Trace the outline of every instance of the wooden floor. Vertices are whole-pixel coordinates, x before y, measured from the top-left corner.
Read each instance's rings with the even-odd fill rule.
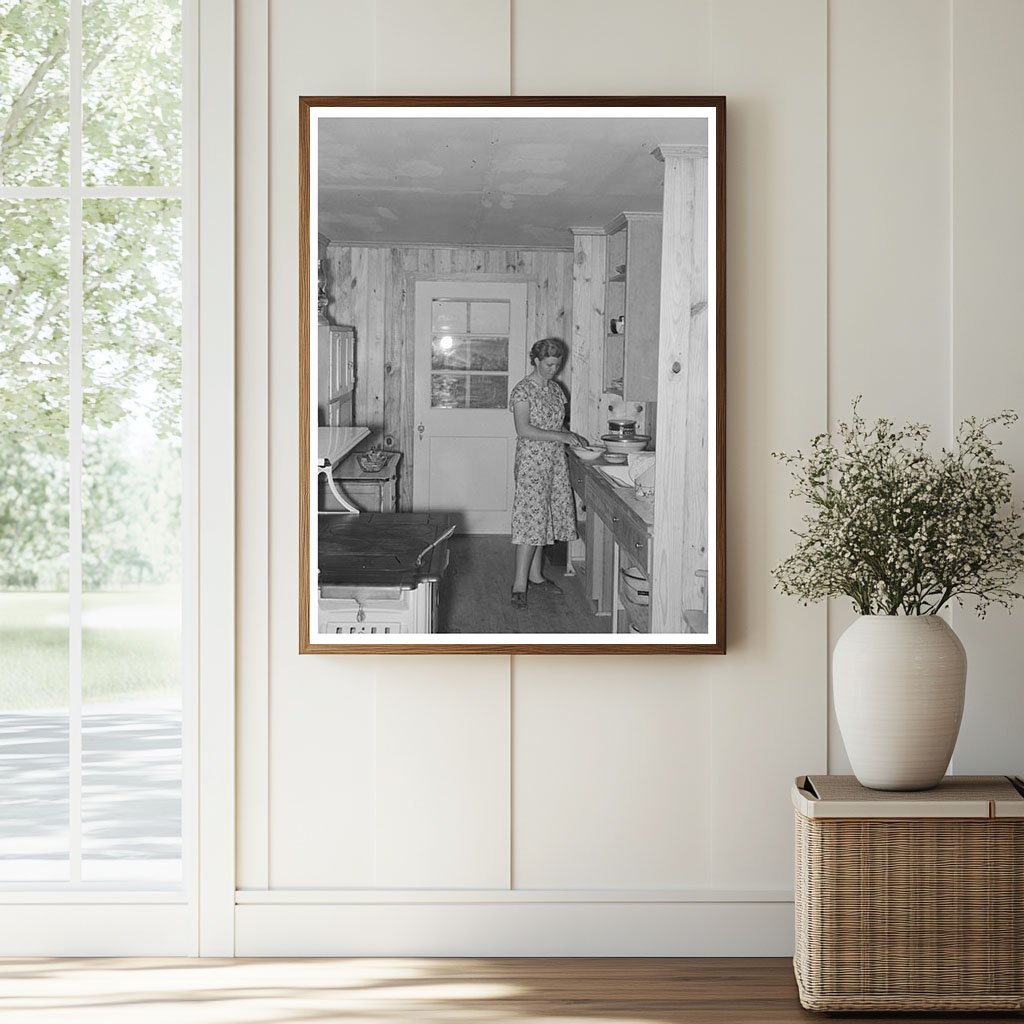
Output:
[[[140,959],[0,959],[0,1019],[5,1024],[304,1024],[342,1021],[352,1024],[430,1024],[734,1024],[741,1022],[784,1024],[835,1019],[800,1009],[789,959],[321,959],[239,960]],[[854,1014],[842,1016],[855,1022],[904,1021],[913,1024],[936,1024],[940,1021],[985,1021],[991,1024],[1021,1024],[1022,1015],[1012,1014]]]
[[[545,573],[562,588],[564,594],[558,595],[534,588],[529,588],[527,609],[519,610],[512,607],[510,597],[513,569],[514,549],[507,535],[463,535],[453,537],[449,544],[451,559],[449,573],[441,588],[440,633],[608,633],[611,628],[611,616],[597,616],[592,612],[593,605],[582,593],[580,577],[564,577],[564,566],[545,566]]]

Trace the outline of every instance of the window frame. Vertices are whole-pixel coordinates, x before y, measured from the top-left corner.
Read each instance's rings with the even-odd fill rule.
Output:
[[[19,904],[17,923],[0,942],[0,955],[100,954],[227,955],[233,954],[234,822],[234,392],[234,10],[232,0],[182,0],[182,172],[179,186],[85,185],[82,180],[82,0],[69,0],[69,177],[65,186],[0,186],[0,199],[58,198],[67,201],[69,222],[69,430],[72,522],[69,532],[71,621],[69,635],[71,689],[69,707],[73,785],[71,816],[80,818],[81,797],[82,487],[82,227],[85,200],[105,198],[173,198],[181,201],[182,219],[182,883],[178,889],[163,890],[122,883],[18,882],[0,884],[0,907]]]

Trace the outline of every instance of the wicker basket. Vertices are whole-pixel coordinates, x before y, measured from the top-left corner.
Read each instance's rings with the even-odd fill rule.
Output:
[[[864,789],[848,776],[816,776],[797,780],[793,796],[796,809],[796,940],[794,966],[802,1006],[821,1011],[1024,1010],[1024,787],[1006,778],[948,777],[937,789],[922,793],[883,793]]]

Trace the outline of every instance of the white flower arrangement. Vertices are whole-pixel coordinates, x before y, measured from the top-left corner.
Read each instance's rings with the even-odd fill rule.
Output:
[[[788,466],[797,484],[791,495],[804,497],[812,506],[803,531],[793,531],[799,540],[796,551],[773,570],[776,589],[809,603],[833,596],[850,596],[858,613],[866,615],[934,615],[950,601],[971,597],[981,618],[993,603],[1008,608],[1024,595],[1014,589],[1024,568],[1024,517],[1012,501],[1010,476],[1013,468],[994,454],[1001,442],[990,439],[987,431],[996,424],[1007,428],[1019,418],[1011,410],[983,419],[967,418],[960,425],[953,448],[932,456],[925,449],[930,427],[915,422],[896,429],[890,420],[880,419],[871,428],[858,413],[859,398],[854,401],[851,423],[839,423],[837,434],[823,433],[814,438],[809,453],[771,453]]]

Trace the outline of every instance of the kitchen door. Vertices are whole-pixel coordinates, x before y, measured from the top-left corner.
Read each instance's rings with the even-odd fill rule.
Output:
[[[416,283],[413,461],[413,503],[414,509],[452,513],[462,533],[510,534],[515,430],[507,399],[512,388],[527,372],[526,343],[527,284],[504,282],[422,281]]]

